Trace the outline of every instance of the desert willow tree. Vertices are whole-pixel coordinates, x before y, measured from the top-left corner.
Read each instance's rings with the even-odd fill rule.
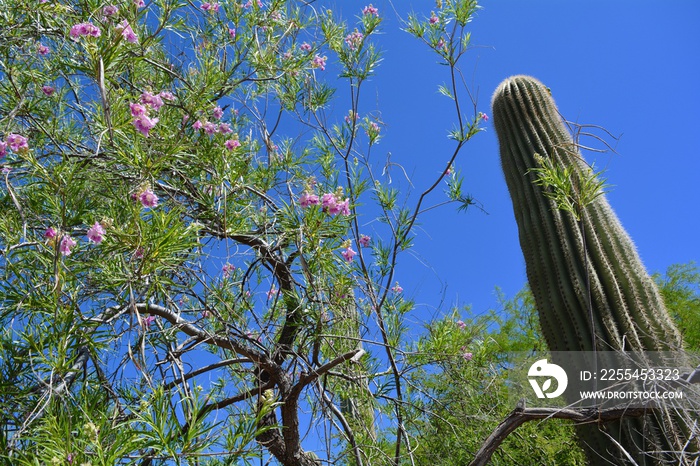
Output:
[[[497,89],[493,98],[493,117],[499,141],[502,166],[513,204],[530,285],[539,314],[542,330],[551,351],[680,351],[683,347],[681,336],[667,311],[656,285],[645,269],[632,242],[609,205],[603,193],[604,183],[582,158],[578,147],[563,122],[548,88],[535,79],[525,76],[507,78]],[[641,418],[627,418],[609,423],[578,425],[577,431],[591,463],[612,461],[622,464],[691,464],[698,447],[693,418],[671,406],[662,406]]]
[[[442,90],[455,101],[454,150],[444,157],[444,170],[410,208],[377,172],[386,162],[369,156],[381,137],[383,122],[360,102],[365,82],[375,72],[380,57],[373,38],[381,22],[380,10],[371,5],[353,8],[351,25],[314,2],[285,0],[236,2],[132,1],[29,2],[0,0],[0,152],[3,182],[0,199],[0,457],[9,464],[232,464],[264,456],[285,465],[308,465],[340,461],[349,464],[397,464],[410,461],[411,449],[403,412],[414,395],[404,389],[406,365],[403,317],[413,307],[396,286],[397,255],[411,247],[414,225],[431,192],[447,180],[450,199],[468,205],[457,176],[447,173],[466,142],[478,132],[482,118],[472,101],[466,117],[457,65],[470,43],[465,28],[476,8],[475,1],[446,0],[429,16],[410,18],[407,28],[447,64],[449,85]],[[365,426],[382,412],[381,430]]]

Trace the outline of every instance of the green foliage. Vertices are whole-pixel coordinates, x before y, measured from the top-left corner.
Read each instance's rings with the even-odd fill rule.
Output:
[[[219,3],[172,0],[30,4],[22,0],[0,0],[0,160],[3,182],[0,192],[0,423],[2,460],[14,464],[90,463],[95,464],[242,464],[256,459],[294,465],[318,464],[318,458],[335,463],[395,464],[411,457],[403,420],[413,400],[405,378],[413,369],[401,355],[409,347],[407,317],[415,307],[394,282],[399,255],[412,248],[420,212],[445,175],[438,175],[412,207],[387,176],[376,177],[383,163],[370,155],[383,136],[382,113],[365,111],[363,84],[379,70],[382,54],[378,41],[383,13],[368,4],[351,21],[310,2],[283,0]],[[480,131],[480,112],[465,117],[457,63],[467,50],[470,34],[464,29],[477,7],[474,1],[450,1],[439,7],[440,25],[414,20],[432,31],[429,46],[447,67],[456,118],[452,165],[466,141]],[[326,432],[315,453],[302,448],[305,432]],[[445,202],[463,202],[460,179],[451,177],[455,187]],[[377,414],[385,417],[388,430],[364,429]]]
[[[655,274],[654,278],[658,285],[668,309],[682,333],[687,349],[691,351],[700,351],[700,270],[695,262],[684,264],[676,264],[668,267],[663,277],[659,274]]]
[[[499,292],[499,308],[477,316],[466,310],[463,317],[455,310],[451,315],[430,324],[426,336],[418,343],[413,360],[423,368],[413,374],[413,387],[420,387],[423,402],[416,406],[411,430],[415,432],[417,443],[416,464],[460,465],[469,463],[483,442],[503,419],[513,410],[518,400],[513,397],[506,382],[507,368],[512,352],[529,352],[547,350],[541,334],[534,301],[529,290],[524,290],[508,300]],[[586,463],[582,450],[577,445],[572,424],[554,420],[526,423],[506,440],[493,457],[492,464],[559,464],[582,465]]]

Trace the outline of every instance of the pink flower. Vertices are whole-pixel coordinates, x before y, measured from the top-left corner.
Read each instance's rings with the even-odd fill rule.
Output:
[[[469,361],[471,361],[473,357],[473,353],[469,352],[464,352],[462,355],[463,359],[468,362]]]
[[[357,253],[353,250],[351,246],[348,246],[346,250],[341,252],[341,254],[346,261],[348,262],[352,262],[354,257]]]
[[[371,15],[378,16],[378,10],[377,8],[372,6],[372,4],[368,4],[370,5],[364,7],[362,11],[364,16]]]
[[[133,0],[135,5],[138,7],[136,8],[143,8],[145,5],[145,1],[143,0]]]
[[[431,12],[431,16],[429,19],[429,24],[433,25],[439,22],[439,18],[436,16],[434,12]]]
[[[336,208],[339,214],[343,216],[348,216],[350,215],[349,204],[349,198],[345,198],[342,202],[338,203],[336,203]]]
[[[150,189],[146,189],[139,194],[138,198],[142,205],[147,208],[152,208],[157,206],[159,200],[155,193]]]
[[[232,132],[232,130],[229,124],[227,123],[219,123],[217,131],[221,134],[228,134]]]
[[[330,215],[341,215],[346,216],[350,215],[349,204],[349,199],[347,198],[342,201],[338,200],[335,193],[327,193],[322,196],[321,200],[321,204],[324,212],[328,213]]]
[[[321,199],[321,203],[323,210],[327,212],[331,209],[335,209],[336,203],[335,194],[333,193],[327,193],[322,195]]]
[[[96,26],[89,22],[80,23],[72,27],[69,33],[72,40],[77,41],[80,36],[84,36],[99,37],[101,33],[100,29]]]
[[[156,320],[156,316],[152,315],[150,315],[143,319],[143,323],[145,327],[149,328],[152,323]]]
[[[41,88],[43,93],[47,96],[51,96],[55,91],[55,90],[53,87],[49,86],[44,86]]]
[[[241,144],[238,139],[230,139],[225,142],[225,146],[229,151],[233,151],[236,148],[241,146]]]
[[[68,235],[64,235],[60,241],[59,250],[62,255],[67,256],[71,254],[71,248],[78,244]]]
[[[9,146],[12,151],[16,152],[20,152],[28,149],[27,138],[17,134],[11,133],[7,137],[6,142]]]
[[[362,33],[356,30],[350,34],[345,38],[345,42],[351,50],[356,51],[361,45],[364,37]]]
[[[223,111],[220,106],[216,106],[212,111],[212,115],[214,119],[218,120],[222,118],[223,114]]]
[[[227,263],[222,267],[223,276],[227,278],[231,276],[235,269],[235,266]]]
[[[327,57],[321,57],[317,55],[313,58],[312,63],[312,67],[315,68],[320,68],[322,72],[326,70],[325,69]]]
[[[167,91],[163,91],[158,94],[161,99],[169,101],[174,101],[175,99],[175,97],[171,92]]]
[[[45,231],[44,236],[45,237],[51,239],[56,237],[57,235],[57,234],[56,230],[51,227],[50,227]]]
[[[48,54],[49,52],[49,48],[46,46],[40,43],[37,48],[37,53],[42,56],[44,56]]]
[[[87,232],[87,236],[89,240],[95,243],[99,244],[103,239],[103,235],[106,233],[105,230],[99,222],[95,222],[95,223]]]
[[[143,114],[133,120],[132,122],[136,129],[142,133],[145,137],[149,137],[149,133],[151,129],[153,129],[160,119],[156,118],[149,118],[147,115]]]
[[[203,126],[204,132],[208,135],[212,135],[216,132],[217,128],[215,124],[210,122],[206,122]]]
[[[202,3],[201,8],[204,11],[210,12],[214,13],[219,11],[220,6],[219,4],[215,2],[210,3],[208,2],[204,2],[206,3]]]
[[[306,42],[305,42],[300,45],[300,50],[306,52],[312,51],[310,50],[312,49],[311,45]]]
[[[235,39],[236,35],[236,29],[234,28],[229,28],[228,31],[229,35],[231,39]]]
[[[443,39],[444,38],[440,38],[437,44],[437,48],[439,49],[443,49],[445,47],[445,43]]]
[[[279,293],[274,284],[273,284],[268,292],[266,293],[268,301]]]
[[[466,328],[466,323],[465,323],[461,320],[460,320],[456,322],[456,325],[462,330]]]
[[[485,121],[487,121],[489,120],[489,116],[487,114],[480,112],[478,115],[479,118]]]
[[[7,151],[7,143],[0,141],[0,157],[4,157],[6,155]]]
[[[131,115],[134,117],[139,117],[147,114],[147,111],[146,107],[140,104],[136,103],[131,103],[130,106]]]
[[[394,286],[394,287],[391,288],[391,292],[392,291],[398,294],[403,292],[403,288],[400,286],[398,282],[396,282]]]
[[[148,105],[156,111],[160,109],[164,104],[162,99],[160,95],[155,95],[149,92],[143,92],[140,98],[142,104]]]
[[[369,125],[367,132],[368,132],[368,135],[375,135],[379,133],[381,129],[379,125],[375,122],[370,122]]]
[[[138,259],[142,259],[144,255],[144,250],[142,247],[138,247],[135,251],[134,254],[134,258]]]
[[[304,192],[300,197],[299,201],[302,208],[306,208],[313,205],[318,205],[319,203],[319,197],[316,195],[312,193]]]
[[[370,243],[371,239],[370,236],[362,234],[359,239],[359,243],[361,247],[368,247]]]
[[[193,125],[193,129],[197,130],[201,129],[202,125],[203,125],[201,121],[202,120],[197,120]]]
[[[353,110],[349,110],[347,115],[344,118],[345,123],[349,125],[353,122],[358,120],[358,116]]]
[[[118,7],[114,5],[106,5],[103,9],[103,15],[107,18],[117,14],[118,12]]]
[[[130,43],[138,43],[138,38],[129,24],[127,20],[123,20],[116,28],[117,30],[121,30],[121,35]],[[162,106],[162,99],[161,104]]]

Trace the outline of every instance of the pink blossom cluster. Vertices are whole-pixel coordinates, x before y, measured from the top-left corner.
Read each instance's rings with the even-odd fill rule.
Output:
[[[209,121],[209,120],[201,118],[193,123],[193,129],[198,130],[203,130],[207,135],[211,136],[216,133],[223,134],[228,134],[232,132],[231,125],[223,122],[217,123]],[[223,117],[224,111],[221,107],[217,105],[211,111],[211,115],[214,120],[219,120]],[[228,150],[232,150],[236,147],[241,146],[237,139],[233,139],[226,142],[226,147]]]
[[[233,264],[227,263],[222,268],[222,272],[224,277],[227,278],[231,276],[235,270],[235,266]]]
[[[349,110],[347,115],[344,118],[345,123],[349,125],[354,122],[357,121],[358,117],[357,112],[356,114],[353,110]]]
[[[355,31],[346,36],[345,41],[346,45],[351,49],[349,50],[356,51],[360,47],[364,38],[364,35],[356,29]]]
[[[159,199],[155,193],[150,189],[145,189],[137,194],[137,198],[144,208],[152,208],[158,206]]]
[[[127,42],[132,43],[138,43],[138,38],[126,19],[114,28],[118,31],[121,31],[121,34]]]
[[[268,292],[266,292],[267,299],[268,301],[273,298],[277,296],[279,294],[279,290],[277,290],[275,285],[273,284]]]
[[[88,240],[97,244],[102,242],[106,233],[104,228],[101,223],[96,221],[91,228],[88,229],[87,234]],[[72,252],[72,248],[76,246],[77,242],[68,234],[61,234],[58,246],[59,252],[64,256],[69,256]],[[50,244],[55,244],[55,242],[59,236],[59,234],[53,227],[49,227],[44,233],[44,237],[48,239]]]
[[[9,146],[9,149],[16,153],[21,152],[28,150],[28,142],[26,137],[17,134],[11,133],[7,135],[7,136],[5,141],[0,140],[0,157],[4,157],[7,153],[7,149]]]
[[[236,139],[229,139],[224,144],[227,150],[232,151],[241,146],[240,140]]]
[[[467,346],[463,346],[459,349],[463,352],[462,354],[462,358],[466,361],[468,362],[472,360],[473,357],[473,353],[471,352],[465,351],[467,350]]]
[[[158,94],[153,94],[149,92],[143,92],[140,98],[140,103],[131,103],[130,108],[131,114],[133,118],[132,123],[138,131],[140,131],[145,137],[149,137],[149,133],[155,126],[160,119],[150,116],[150,110],[158,111],[164,104],[163,99],[171,101],[175,98],[171,92],[165,91]]]
[[[378,16],[378,8],[372,6],[374,5],[370,4],[369,5],[364,7],[362,11],[363,15],[367,16],[371,15]]]
[[[39,43],[37,47],[37,53],[42,56],[44,56],[48,54],[50,50],[49,51],[49,47],[46,46],[41,43]]]
[[[102,12],[105,18],[110,18],[110,17],[115,15],[118,13],[119,9],[117,6],[113,5],[106,5],[105,7],[104,5]]]
[[[309,52],[312,50],[312,46],[309,43],[305,42],[300,45],[300,50],[304,52]]]
[[[299,201],[302,208],[306,208],[315,205],[321,205],[324,212],[332,216],[337,215],[348,216],[350,215],[349,202],[349,198],[342,199],[338,193],[325,193],[320,198],[316,194],[305,191],[300,197]]]
[[[322,57],[316,54],[312,61],[312,67],[314,68],[318,68],[322,71],[325,71],[326,62],[327,58],[326,56]]]
[[[215,13],[219,11],[220,5],[219,3],[215,2],[205,2],[201,4],[201,9],[206,12]]]
[[[358,241],[361,247],[368,247],[370,243],[371,239],[370,236],[363,234],[362,234],[359,239]]]
[[[376,138],[379,134],[381,129],[379,125],[375,122],[371,121],[369,124],[366,131],[368,136],[371,138]]]
[[[150,315],[142,319],[143,325],[147,328],[149,328],[151,324],[155,321],[156,321],[156,316],[154,315]]]
[[[87,231],[87,236],[89,240],[97,244],[101,243],[106,232],[103,226],[99,222],[95,222],[93,226]]]
[[[391,289],[392,292],[399,294],[403,292],[403,288],[400,286],[398,280],[393,287]]]
[[[439,21],[439,19],[434,12],[431,12],[431,16],[429,19],[429,24],[434,25],[438,23]]]
[[[345,250],[341,252],[341,256],[348,262],[352,262],[355,255],[358,253],[354,251],[351,246],[347,246]]]
[[[85,22],[74,25],[70,30],[69,34],[72,40],[77,41],[81,36],[98,37],[102,34],[99,28],[90,22]]]

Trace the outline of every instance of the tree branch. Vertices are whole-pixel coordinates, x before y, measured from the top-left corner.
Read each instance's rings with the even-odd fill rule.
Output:
[[[486,440],[469,466],[484,466],[488,464],[493,454],[507,437],[521,425],[532,420],[555,418],[572,420],[576,423],[603,423],[631,417],[640,417],[648,413],[652,408],[614,408],[599,410],[595,408],[576,409],[566,408],[527,408],[519,405],[506,417]]]

